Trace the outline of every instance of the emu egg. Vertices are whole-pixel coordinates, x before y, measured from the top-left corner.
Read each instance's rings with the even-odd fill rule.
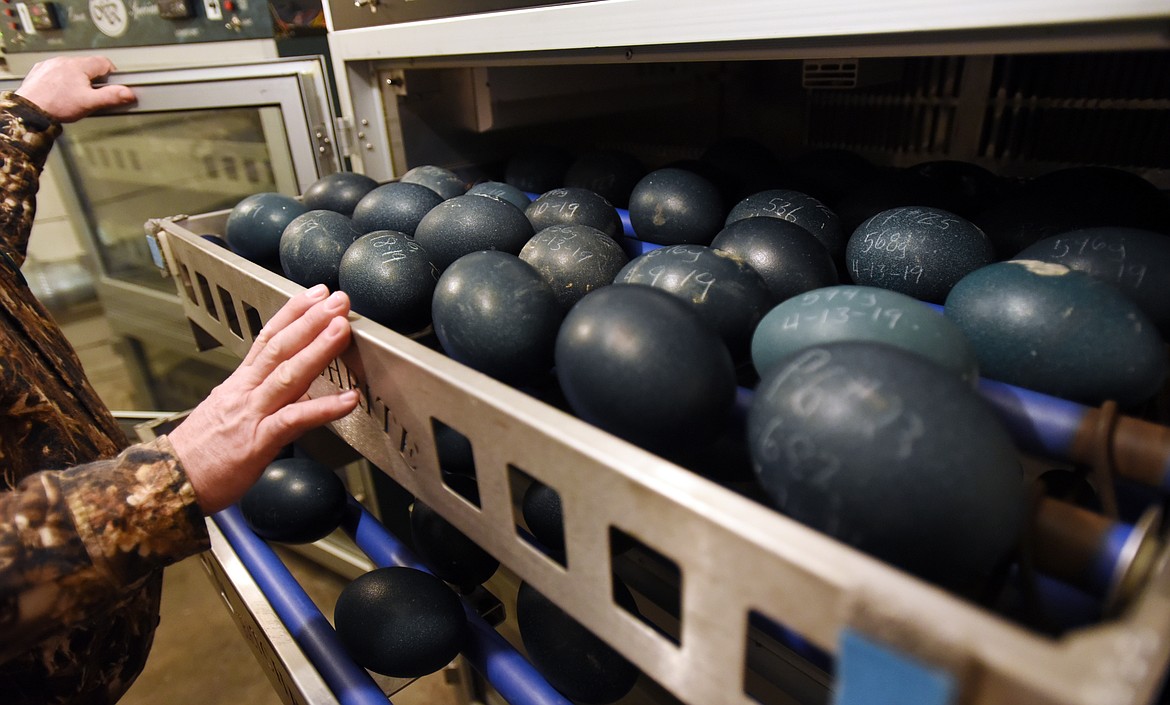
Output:
[[[308,187],[302,195],[302,203],[310,210],[331,210],[351,217],[355,207],[365,195],[378,186],[378,182],[368,176],[352,172],[337,172],[320,178]]]
[[[401,232],[409,236],[413,235],[420,221],[433,208],[443,202],[443,198],[427,187],[416,183],[393,182],[375,188],[365,195],[355,207],[353,215],[355,223],[363,233],[387,230]]]
[[[675,295],[644,285],[615,284],[590,293],[569,311],[557,335],[555,357],[557,378],[573,412],[583,419],[618,436],[652,449],[664,450],[712,440],[723,427],[735,397],[736,381],[731,356],[716,332],[701,321],[692,308]]]
[[[951,373],[915,354],[884,344],[868,342],[837,342],[805,349],[775,366],[759,383],[748,414],[748,439],[754,467],[764,489],[780,512],[923,578],[959,590],[976,588],[990,577],[1015,547],[1025,508],[1024,480],[1015,447],[993,411],[972,387]]]
[[[307,287],[322,283],[334,290],[338,288],[339,267],[344,253],[361,234],[350,218],[334,211],[326,210],[312,210],[294,218],[285,229],[280,239],[279,254],[282,270],[290,280]]]
[[[640,674],[637,667],[558,606],[527,583],[521,583],[516,601],[517,626],[526,651],[535,666],[553,687],[573,701],[590,705],[603,705],[620,699],[632,690]],[[614,582],[615,596],[620,604],[636,613],[632,596],[624,585]]]
[[[881,212],[864,222],[850,237],[846,252],[847,265],[854,283],[890,289],[933,303],[942,303],[952,286],[967,274],[993,261],[994,254],[991,242],[983,232],[968,220],[944,210],[922,207],[899,207]]]
[[[463,195],[444,201],[424,215],[414,233],[415,239],[431,256],[436,265],[442,270],[464,255],[481,250],[498,250],[516,256],[534,234],[534,229],[522,211],[506,201],[480,195]]]
[[[709,244],[721,227],[724,214],[723,200],[718,187],[708,179],[692,171],[675,168],[662,168],[649,173],[636,184],[630,196],[629,215],[632,228],[638,238],[647,242],[664,245],[683,244]]]
[[[317,541],[335,530],[343,519],[347,503],[347,491],[342,480],[332,470],[309,458],[290,457],[276,460],[269,464],[255,484],[248,490],[240,501],[240,509],[245,521],[257,536],[268,540],[291,544],[303,544]]]
[[[760,217],[773,217],[793,222],[811,232],[828,250],[835,261],[843,256],[847,237],[841,228],[840,221],[836,213],[814,197],[797,191],[784,189],[772,189],[755,193],[737,203],[727,215],[724,225],[730,225],[745,218]]]
[[[1024,249],[1014,259],[1030,259],[1061,264],[1116,286],[1133,299],[1156,324],[1165,339],[1170,340],[1170,296],[1165,289],[1170,282],[1170,235],[1152,231],[1122,227],[1097,227],[1068,232],[1044,239]]]
[[[926,357],[973,385],[977,379],[978,361],[973,347],[959,327],[928,305],[903,294],[874,287],[839,285],[814,290],[787,300],[769,311],[756,328],[752,341],[752,361],[761,377],[790,355],[809,347],[840,341],[868,341],[888,344]]]
[[[582,188],[560,188],[544,193],[526,207],[525,213],[537,233],[550,226],[575,224],[591,226],[616,239],[623,235],[622,223],[616,209],[600,195]]]
[[[945,314],[961,328],[974,346],[984,377],[1076,401],[1098,405],[1109,398],[1126,407],[1157,394],[1166,376],[1165,346],[1153,322],[1120,290],[1064,265],[1030,260],[1016,260],[989,265],[965,276],[946,299]]]
[[[746,218],[726,227],[712,240],[711,247],[729,254],[745,262],[761,275],[768,287],[773,305],[798,294],[814,289],[837,284],[840,277],[829,251],[807,230],[792,222],[774,218]]]
[[[443,349],[451,358],[508,383],[519,384],[532,381],[552,367],[554,343],[563,313],[553,291],[536,270],[514,255],[496,251],[481,251],[462,256],[440,276],[433,296],[432,317],[435,332]],[[471,197],[486,201],[491,199]]]
[[[390,328],[403,332],[413,332],[423,328],[430,322],[430,311],[433,294],[439,275],[438,269],[431,263],[425,250],[403,233],[391,231],[375,231],[361,236],[349,246],[342,258],[339,271],[339,287],[349,295],[354,311]]]
[[[250,261],[267,266],[279,263],[280,240],[286,226],[295,218],[309,210],[294,198],[279,193],[265,192],[247,196],[236,204],[231,211],[225,225],[225,238],[233,251]]]
[[[772,304],[770,293],[762,277],[743,261],[725,252],[700,245],[678,245],[651,250],[635,258],[620,271],[614,282],[648,285],[671,293],[691,307],[703,322],[719,333],[735,359],[747,354],[753,330]]]
[[[340,592],[334,611],[334,620],[338,637],[351,657],[363,667],[380,674],[400,678],[416,678],[438,671],[453,660],[465,643],[467,628],[467,619],[460,599],[450,587],[437,577],[416,569],[404,567],[386,567],[376,569],[357,577]]]
[[[553,225],[541,230],[531,238],[521,251],[519,257],[537,270],[550,285],[562,307],[566,311],[589,292],[610,284],[629,260],[625,252],[612,237],[595,228],[585,225]]]

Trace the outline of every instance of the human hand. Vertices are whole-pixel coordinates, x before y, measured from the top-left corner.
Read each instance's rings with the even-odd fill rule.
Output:
[[[309,430],[345,416],[356,407],[358,396],[354,390],[312,399],[302,399],[310,385],[330,361],[343,352],[350,342],[350,327],[346,317],[350,307],[348,296],[339,290],[326,298],[327,288],[321,284],[293,298],[277,312],[259,334],[241,365],[220,385],[216,387],[168,437],[191,482],[200,508],[208,515],[236,503],[255,482],[280,449]]]
[[[135,101],[135,95],[129,87],[121,85],[93,86],[92,81],[108,75],[116,69],[110,60],[101,56],[71,57],[57,56],[35,64],[15,92],[35,104],[61,123],[75,122],[97,110],[129,104]]]

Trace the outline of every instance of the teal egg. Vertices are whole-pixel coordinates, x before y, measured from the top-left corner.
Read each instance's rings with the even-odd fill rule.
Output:
[[[957,324],[974,346],[982,376],[1074,401],[1096,404],[1112,399],[1125,407],[1146,400],[1158,392],[1167,374],[1165,346],[1152,320],[1117,288],[1060,264],[1029,260],[1016,260],[989,265],[964,277],[952,290],[945,303],[946,316]]]
[[[1163,233],[1133,228],[1108,226],[1083,229],[1059,234],[1043,239],[1024,249],[1014,259],[1032,259],[1061,264],[1116,286],[1132,298],[1155,323],[1165,338],[1170,339],[1170,299],[1165,288],[1170,280],[1170,237]]]
[[[962,379],[974,383],[979,371],[975,351],[958,326],[928,305],[910,296],[886,289],[864,286],[838,285],[813,290],[786,300],[767,313],[757,326],[752,339],[751,354],[756,371],[762,376],[786,356],[813,346],[840,341],[864,341],[885,343],[918,354],[959,375]]]

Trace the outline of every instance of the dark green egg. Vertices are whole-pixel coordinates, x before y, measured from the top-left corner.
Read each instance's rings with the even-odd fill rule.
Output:
[[[752,361],[760,375],[764,375],[786,357],[805,348],[837,341],[869,341],[889,344],[921,355],[958,374],[961,378],[973,384],[977,376],[978,364],[974,349],[960,328],[931,307],[909,296],[885,289],[864,286],[838,285],[818,289],[788,299],[767,313],[756,328],[752,341]]]
[[[775,366],[759,383],[748,414],[748,440],[754,467],[762,486],[779,510],[797,520],[926,579],[960,590],[982,586],[1013,552],[1024,512],[1024,482],[1016,450],[994,411],[972,387],[947,370],[905,350],[874,342],[837,342],[805,349]]]
[[[962,329],[974,346],[982,376],[1071,400],[1094,404],[1113,399],[1124,407],[1148,399],[1159,391],[1167,373],[1165,346],[1152,320],[1120,290],[1064,265],[1030,260],[1015,260],[988,265],[964,277],[952,290],[945,303],[946,315]]]
[[[864,222],[850,236],[846,250],[847,267],[854,283],[890,289],[933,303],[942,303],[951,287],[968,273],[993,261],[994,253],[990,240],[978,227],[964,218],[942,209],[912,206],[895,208],[881,212]]]
[[[1095,227],[1068,232],[1044,239],[1024,249],[1013,259],[1032,259],[1061,264],[1116,286],[1133,299],[1159,328],[1164,338],[1170,339],[1170,260],[1170,236],[1159,232],[1123,227]]]

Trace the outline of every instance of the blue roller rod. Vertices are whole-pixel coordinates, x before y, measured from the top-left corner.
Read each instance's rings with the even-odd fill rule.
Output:
[[[238,507],[233,506],[214,515],[213,519],[266,597],[281,620],[342,705],[388,705],[388,699],[369,674],[351,659],[330,624],[272,549],[247,526]]]
[[[573,705],[570,701],[549,685],[542,675],[480,616],[465,603],[464,607],[470,629],[470,636],[463,653],[469,661],[510,705]],[[430,572],[407,548],[351,496],[349,500],[349,511],[342,527],[369,558],[380,567],[402,566]]]

